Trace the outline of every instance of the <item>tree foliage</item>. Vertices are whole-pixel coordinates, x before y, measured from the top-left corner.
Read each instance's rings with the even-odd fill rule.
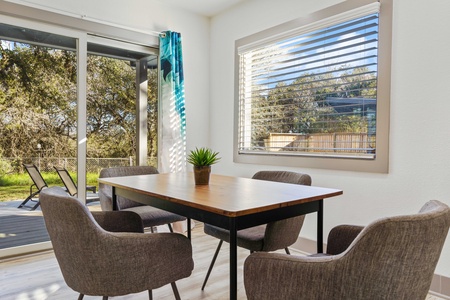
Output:
[[[259,90],[254,87],[251,106],[252,120],[252,141],[254,146],[263,146],[270,133],[301,133],[305,134],[346,132],[351,133],[360,133],[368,131],[369,121],[364,112],[351,111],[347,113],[338,111],[329,103],[328,98],[376,98],[376,76],[366,68],[356,68],[348,72],[342,72],[337,69],[322,74],[304,73],[298,78],[279,82],[271,87],[261,85]],[[342,106],[339,110],[346,110]]]
[[[37,156],[36,145],[41,144],[44,156],[76,157],[77,125],[76,56],[74,52],[18,43],[9,48],[7,43],[2,43],[0,55],[0,133],[1,137],[0,152],[5,157],[20,158]],[[87,69],[87,119],[88,157],[121,157],[136,156],[136,104],[135,70],[128,61],[93,55],[89,55]],[[156,156],[157,118],[157,70],[149,70],[148,118],[149,156]]]

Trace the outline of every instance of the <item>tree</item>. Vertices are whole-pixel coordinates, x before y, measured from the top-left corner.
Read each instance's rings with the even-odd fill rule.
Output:
[[[87,134],[89,138],[88,147],[88,157],[124,157],[131,156],[136,151],[135,106],[135,72],[131,67],[129,62],[105,57],[88,55],[88,83],[87,106],[88,119],[87,122]]]
[[[75,91],[73,84],[73,68],[68,67],[74,59],[70,52],[20,44],[16,44],[13,50],[1,47],[0,96],[0,105],[2,145],[5,157],[27,157],[37,155],[34,151],[37,144],[42,144],[48,155],[53,155],[57,152],[64,152],[69,151],[71,147],[67,135],[63,135],[73,122],[68,122],[70,113],[70,105],[64,100],[72,98]]]
[[[253,146],[264,146],[264,139],[269,138],[270,133],[301,133],[305,134],[343,132],[356,133],[368,132],[369,122],[364,112],[352,111],[348,113],[340,113],[327,102],[330,97],[339,98],[376,98],[376,75],[366,68],[354,68],[351,72],[341,71],[337,69],[331,69],[321,74],[303,73],[294,80],[278,82],[274,87],[254,88],[252,92],[252,138]],[[344,70],[349,69],[341,65]]]
[[[19,43],[2,43],[0,55],[0,131],[2,138],[0,144],[4,157],[24,158],[37,156],[36,145],[41,144],[46,156],[59,156],[72,157],[76,156],[77,140],[77,130],[76,57],[75,52]],[[88,157],[124,157],[135,156],[136,151],[135,82],[135,71],[129,61],[98,56],[88,55],[87,128],[88,146]],[[157,155],[157,78],[158,74],[157,70],[149,70],[148,123],[149,155]]]

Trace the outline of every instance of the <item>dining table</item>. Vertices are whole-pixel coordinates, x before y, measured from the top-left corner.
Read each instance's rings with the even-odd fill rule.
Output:
[[[338,189],[259,180],[241,177],[212,174],[208,185],[195,185],[193,172],[180,172],[120,177],[99,178],[99,182],[112,187],[113,210],[117,210],[117,197],[123,197],[144,204],[185,216],[188,220],[192,219],[230,230],[230,244],[229,263],[230,267],[229,280],[229,299],[237,300],[237,231],[247,228],[296,216],[311,213],[317,213],[317,252],[323,252],[323,200],[332,197],[343,194],[343,191]],[[191,239],[191,222],[187,221],[187,234]]]

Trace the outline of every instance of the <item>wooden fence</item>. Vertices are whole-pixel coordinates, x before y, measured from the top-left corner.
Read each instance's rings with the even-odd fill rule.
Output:
[[[331,133],[309,134],[287,133],[271,133],[268,139],[264,140],[265,149],[268,151],[284,151],[317,152],[367,153],[374,153],[375,135],[370,135],[366,133]]]

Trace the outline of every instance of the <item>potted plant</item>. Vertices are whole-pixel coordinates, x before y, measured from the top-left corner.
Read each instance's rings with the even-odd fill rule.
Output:
[[[215,152],[208,148],[204,147],[200,148],[196,148],[195,150],[191,150],[188,156],[187,161],[193,165],[194,175],[196,185],[205,185],[209,184],[209,180],[211,169],[211,165],[216,163],[221,159],[218,156],[219,152]]]

